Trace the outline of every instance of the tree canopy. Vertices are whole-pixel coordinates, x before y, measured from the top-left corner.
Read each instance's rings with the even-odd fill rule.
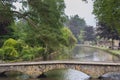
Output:
[[[59,52],[60,49],[64,47],[67,47],[72,46],[75,44],[76,40],[68,28],[64,28],[65,17],[64,10],[65,7],[64,0],[0,0],[0,24],[4,25],[5,26],[0,26],[2,28],[6,31],[11,32],[9,33],[13,34],[5,39],[12,40],[7,38],[12,38],[18,41],[21,40],[30,48],[32,49],[31,51],[35,52],[34,51],[34,48],[39,47],[37,48],[42,47],[43,51],[44,51],[43,56],[48,56],[45,54],[49,54],[55,52]],[[31,58],[35,55],[29,54],[31,52],[29,51],[27,55],[22,55],[22,56],[26,57],[27,56]],[[20,4],[19,10],[15,9],[18,8],[16,4]],[[4,34],[2,33],[3,36],[7,35],[8,37],[8,34]],[[5,41],[2,37],[1,40]],[[12,52],[13,48],[15,47],[12,47],[11,50]],[[21,53],[20,54],[23,52],[21,51],[17,53]],[[24,49],[23,47],[23,51],[24,53]]]
[[[2,0],[0,2],[0,46],[1,46],[3,42],[3,38],[4,39],[11,37],[12,35],[13,30],[10,28],[10,26],[14,21],[13,13],[10,11],[11,9],[10,5],[4,1]]]
[[[101,38],[108,39],[114,39],[119,40],[119,35],[116,29],[115,28],[113,29],[102,22],[99,22],[98,25],[96,32],[97,30],[97,34],[95,34]]]
[[[119,4],[120,6],[120,1],[118,0],[94,0],[94,9],[93,13],[94,13],[98,21],[105,23],[107,26],[116,28],[118,31],[119,32],[120,32],[120,28],[119,30],[120,24],[120,17],[119,19],[120,13],[120,8]]]
[[[82,29],[83,31],[86,26],[86,23],[84,19],[81,18],[77,15],[75,15],[69,18],[71,19],[68,19],[67,24],[67,25],[77,39],[78,41],[79,43],[80,41],[79,36],[80,34],[80,32]]]
[[[89,27],[85,27],[84,32],[84,40],[87,41],[94,41],[95,39],[95,34],[93,26],[87,26]]]

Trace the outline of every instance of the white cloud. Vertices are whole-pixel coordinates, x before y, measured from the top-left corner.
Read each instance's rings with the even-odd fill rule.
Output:
[[[88,0],[88,3],[84,2],[81,0],[73,0],[75,1],[71,0],[64,0],[66,5],[65,13],[69,16],[78,14],[80,17],[85,19],[87,24],[90,25],[95,26],[95,21],[93,13],[92,15],[93,6],[93,2],[90,0]]]

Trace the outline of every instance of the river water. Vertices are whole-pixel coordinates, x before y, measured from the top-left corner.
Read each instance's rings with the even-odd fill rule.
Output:
[[[65,54],[53,55],[48,57],[48,60],[69,60],[84,61],[89,61],[104,62],[120,62],[120,58],[119,58],[116,56],[114,56],[106,52],[93,48],[80,46],[76,46],[73,50],[65,52],[67,53]],[[12,77],[9,76],[9,77],[0,78],[0,80],[120,80],[120,73],[116,72],[117,73],[110,73],[103,75],[103,78],[101,79],[88,79],[91,77],[87,75],[86,74],[79,71],[74,70],[70,69],[58,69],[60,70],[55,70],[49,71],[43,74],[46,76],[42,76],[45,78],[40,77],[42,78],[36,79],[30,79],[29,76],[25,75],[22,75],[24,74],[18,76]]]

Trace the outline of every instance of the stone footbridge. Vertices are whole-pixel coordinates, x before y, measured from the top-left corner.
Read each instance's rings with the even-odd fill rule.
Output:
[[[120,72],[120,63],[110,63],[94,62],[88,62],[72,61],[43,61],[39,62],[28,62],[18,63],[14,63],[0,64],[0,73],[2,73],[8,71],[19,71],[23,73],[27,74],[33,77],[33,78],[37,77],[41,74],[50,70],[57,69],[69,68],[72,69],[77,70],[83,72],[92,77],[95,78],[99,77],[104,74],[110,72]]]

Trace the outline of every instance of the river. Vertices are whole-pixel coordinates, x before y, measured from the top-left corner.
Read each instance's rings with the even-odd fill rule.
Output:
[[[73,50],[69,51],[66,52],[66,54],[62,54],[49,56],[48,60],[69,60],[84,61],[89,61],[104,62],[120,62],[120,59],[116,56],[114,56],[104,51],[98,49],[87,47],[76,46]],[[1,80],[120,80],[120,73],[116,72],[117,73],[110,73],[103,75],[103,78],[101,79],[88,79],[91,77],[79,71],[74,70],[70,69],[58,69],[60,70],[55,70],[49,71],[43,74],[47,76],[44,76],[44,78],[34,79],[30,79],[29,76],[25,75],[21,75],[13,77],[1,78],[0,79]]]

